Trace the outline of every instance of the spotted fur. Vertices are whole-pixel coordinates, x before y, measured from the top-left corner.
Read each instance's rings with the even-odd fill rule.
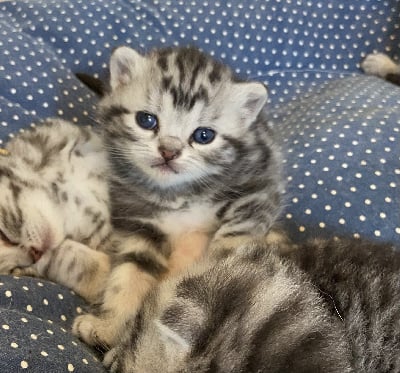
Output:
[[[115,253],[111,277],[98,314],[81,315],[74,324],[74,332],[89,344],[114,345],[125,323],[140,306],[143,297],[159,280],[179,273],[205,253],[225,250],[264,235],[269,229],[280,210],[280,195],[283,188],[280,173],[279,151],[272,132],[263,112],[268,92],[262,83],[239,80],[229,68],[195,48],[170,48],[153,51],[144,56],[127,47],[120,47],[112,54],[110,65],[110,92],[106,93],[100,104],[100,119],[103,129],[103,138],[108,154],[111,173],[110,187],[112,224],[121,238],[114,242],[113,249]],[[158,124],[149,130],[139,125],[140,118]],[[212,133],[215,137],[208,143],[200,143],[195,132],[200,129],[200,140]]]
[[[0,273],[5,274],[11,273],[21,275],[27,274],[41,276],[61,283],[70,287],[89,300],[94,301],[100,292],[104,278],[108,274],[110,266],[108,255],[90,249],[99,249],[107,239],[111,230],[108,189],[106,177],[108,172],[107,159],[99,136],[89,128],[79,127],[61,120],[54,119],[18,135],[6,144],[6,155],[0,156]]]

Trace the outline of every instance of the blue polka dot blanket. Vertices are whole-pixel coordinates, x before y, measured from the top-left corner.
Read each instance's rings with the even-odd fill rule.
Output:
[[[147,51],[155,47],[177,45],[195,45],[231,66],[241,76],[259,80],[267,84],[271,93],[268,111],[272,123],[282,135],[285,171],[287,180],[286,207],[281,219],[296,239],[319,235],[349,235],[393,242],[400,242],[400,88],[374,77],[364,75],[358,66],[367,53],[383,52],[395,58],[400,55],[400,0],[214,0],[173,1],[153,0],[20,0],[0,2],[0,142],[4,144],[10,138],[42,119],[57,116],[81,124],[95,124],[96,95],[76,78],[75,73],[86,73],[102,79],[107,79],[107,65],[111,52],[116,46],[129,45],[140,51]],[[1,276],[0,284],[0,372],[104,372],[98,353],[85,346],[70,334],[71,320],[87,307],[83,300],[61,286],[36,279]]]

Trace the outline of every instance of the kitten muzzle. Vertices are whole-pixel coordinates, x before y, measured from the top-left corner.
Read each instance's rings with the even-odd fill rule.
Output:
[[[29,251],[29,253],[36,264],[37,261],[39,261],[43,254],[43,252],[36,249],[37,248],[31,247]]]
[[[166,162],[162,162],[151,165],[151,168],[156,168],[160,170],[161,172],[165,173],[172,172],[176,174],[180,173],[175,169],[173,167],[168,161],[164,161]]]

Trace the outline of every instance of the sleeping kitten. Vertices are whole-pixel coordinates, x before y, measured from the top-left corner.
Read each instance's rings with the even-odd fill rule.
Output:
[[[397,85],[400,85],[400,65],[394,62],[391,58],[384,54],[380,53],[374,54],[369,54],[361,64],[361,68],[368,74],[377,76]]]
[[[316,241],[293,247],[259,244],[244,246],[227,253],[225,258],[210,259],[189,270],[187,274],[165,282],[147,296],[137,316],[130,321],[119,344],[105,356],[105,363],[113,372],[126,373],[192,373],[321,372],[355,372],[376,373],[400,371],[400,253],[392,248],[367,242],[342,240],[338,241]]]
[[[113,241],[114,256],[112,272],[98,312],[80,316],[75,320],[73,331],[90,345],[114,346],[127,321],[135,314],[147,292],[161,279],[178,274],[208,251],[213,252],[229,249],[262,236],[266,233],[280,211],[280,194],[283,188],[280,173],[280,157],[273,136],[262,111],[267,98],[267,90],[262,83],[238,80],[230,69],[194,48],[173,48],[156,50],[144,56],[127,47],[120,47],[112,54],[110,65],[110,92],[106,93],[100,104],[103,137],[110,163],[111,179],[112,223],[118,234],[126,238]]]
[[[57,118],[18,135],[8,143],[0,158],[0,273],[5,274],[42,276],[70,287],[89,301],[96,300],[103,285],[104,279],[109,272],[110,262],[108,255],[90,249],[98,249],[107,238],[111,230],[107,179],[107,161],[100,137],[88,128],[79,127]]]

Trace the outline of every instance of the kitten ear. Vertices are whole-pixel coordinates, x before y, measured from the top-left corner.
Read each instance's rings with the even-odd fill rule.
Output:
[[[186,352],[188,351],[190,347],[188,342],[181,336],[176,332],[171,329],[167,326],[163,324],[158,320],[154,321],[154,322],[159,332],[167,347],[172,347],[174,351],[175,350],[178,350],[182,352]]]
[[[264,84],[257,82],[245,82],[243,83],[236,83],[234,90],[234,97],[235,105],[240,111],[240,115],[242,119],[249,124],[253,122],[263,108],[266,103],[268,97],[268,93],[267,88]]]
[[[129,84],[132,80],[134,76],[138,74],[142,67],[145,62],[145,57],[141,56],[138,52],[128,47],[118,47],[113,53],[111,57],[110,64],[110,81],[111,89],[113,90],[118,87]]]

